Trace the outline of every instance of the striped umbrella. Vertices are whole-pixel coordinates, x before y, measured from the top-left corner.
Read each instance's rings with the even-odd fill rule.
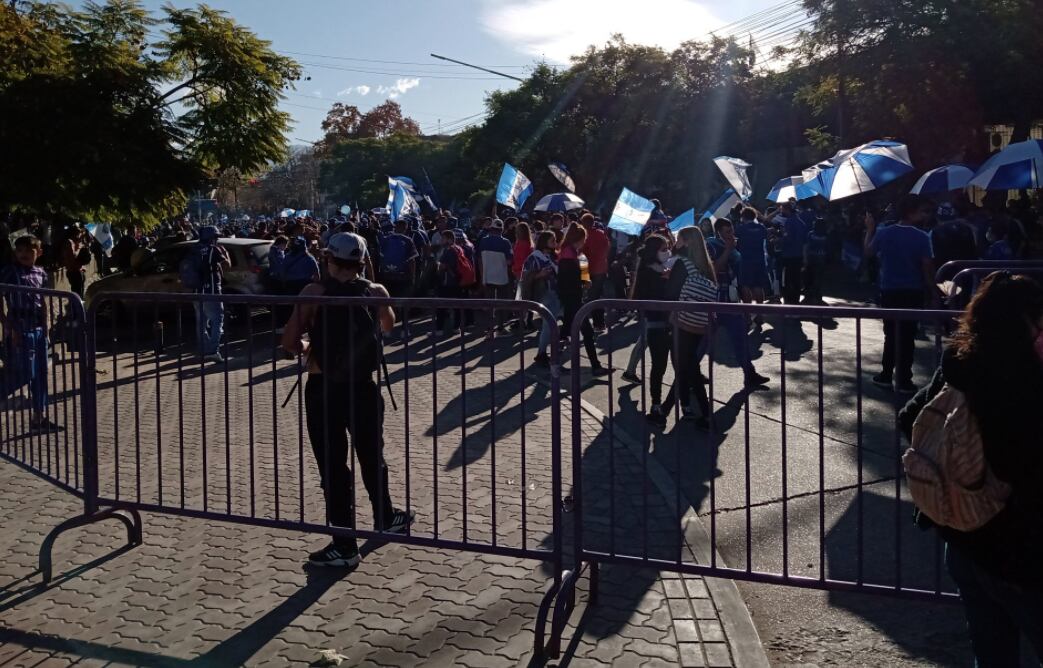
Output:
[[[974,171],[967,166],[956,164],[939,167],[929,171],[922,176],[913,187],[910,193],[923,195],[943,193],[965,188],[974,175]]]
[[[970,185],[990,190],[1033,189],[1043,188],[1043,140],[1030,140],[1011,144],[993,156],[981,167],[970,181]]]
[[[555,193],[541,198],[534,207],[534,211],[549,212],[564,212],[583,208],[585,204],[584,200],[571,193]]]
[[[808,185],[829,200],[834,201],[873,190],[890,182],[913,170],[906,145],[891,141],[878,140],[864,144],[856,148],[840,152],[830,160],[832,166],[821,170]]]
[[[792,176],[779,180],[765,199],[777,203],[787,202],[791,199],[801,200],[815,197],[818,193],[804,184],[804,176]]]

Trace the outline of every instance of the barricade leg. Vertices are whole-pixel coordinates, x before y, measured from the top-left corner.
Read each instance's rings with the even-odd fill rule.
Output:
[[[39,568],[44,584],[50,583],[52,576],[52,554],[53,546],[59,535],[68,530],[108,519],[117,519],[125,525],[128,534],[127,549],[142,544],[142,525],[140,514],[134,509],[126,510],[129,516],[119,512],[114,508],[107,508],[89,514],[85,514],[65,521],[53,529],[46,537],[41,546],[39,557]]]

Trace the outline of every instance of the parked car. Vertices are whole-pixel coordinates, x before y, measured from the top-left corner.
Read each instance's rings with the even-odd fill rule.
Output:
[[[179,270],[181,261],[190,248],[194,247],[197,242],[181,242],[150,252],[128,272],[122,272],[106,276],[90,284],[86,291],[86,301],[89,306],[100,294],[112,295],[131,292],[148,293],[188,293],[180,281]],[[230,253],[231,267],[224,273],[224,294],[264,294],[268,292],[268,256],[272,241],[254,239],[222,238],[217,242]],[[111,308],[118,312],[136,304],[125,303],[116,298],[108,299],[98,308],[111,314]],[[245,315],[247,309],[232,309],[232,317]]]

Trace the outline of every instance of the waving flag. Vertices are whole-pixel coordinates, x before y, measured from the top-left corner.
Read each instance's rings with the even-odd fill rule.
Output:
[[[438,208],[437,204],[438,198],[432,182],[426,170],[427,169],[422,169],[424,177],[423,197],[434,210]]]
[[[390,210],[390,217],[392,222],[396,222],[401,218],[405,216],[416,215],[420,212],[418,203],[407,186],[399,182],[392,188]]]
[[[548,168],[555,178],[571,192],[576,192],[576,188],[575,183],[568,168],[562,162],[551,162],[548,166]]]
[[[744,201],[748,200],[753,194],[753,190],[748,176],[747,171],[752,165],[744,160],[725,156],[714,158],[715,163],[739,197]]]
[[[677,216],[667,225],[672,232],[676,233],[682,229],[696,225],[695,212],[693,207]]]
[[[728,216],[735,205],[741,202],[740,198],[733,189],[728,189],[712,203],[710,205],[700,218],[707,218],[714,222],[720,218],[724,218]]]
[[[396,189],[401,188],[415,199],[417,193],[417,189],[412,179],[400,176],[396,177],[388,176],[389,192],[388,198],[385,209],[388,214],[392,213],[394,204]]]
[[[96,224],[92,223],[85,226],[88,231],[99,243],[102,247],[103,251],[107,254],[112,250],[114,243],[111,231],[111,226],[108,224]]]
[[[524,203],[533,192],[533,187],[530,180],[521,172],[511,165],[505,162],[496,193],[496,201],[500,204],[510,207],[517,211],[521,209]]]
[[[645,224],[649,219],[656,206],[650,201],[624,187],[616,204],[608,224],[608,228],[630,235],[636,236],[641,234]]]

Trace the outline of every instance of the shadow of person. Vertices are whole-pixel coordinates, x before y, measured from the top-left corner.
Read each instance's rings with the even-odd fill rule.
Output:
[[[482,459],[495,441],[508,438],[522,429],[523,425],[537,421],[541,411],[550,406],[550,390],[542,383],[532,383],[520,374],[513,374],[507,379],[501,379],[477,388],[471,388],[451,399],[437,415],[435,422],[425,435],[430,436],[447,434],[463,426],[466,430],[466,437],[462,438],[446,466],[446,470],[451,470],[474,463]],[[508,403],[514,402],[524,394],[524,399],[507,408]]]
[[[848,503],[825,536],[826,576],[831,580],[895,587],[899,582],[903,588],[954,593],[956,589],[943,566],[943,546],[935,531],[920,530],[913,522],[913,504],[905,500],[895,501],[893,481],[861,493],[853,492]],[[830,605],[856,614],[899,646],[905,655],[933,664],[944,665],[969,665],[972,661],[962,608],[953,602],[904,600],[900,604],[886,595],[877,596],[832,591],[828,596]]]

